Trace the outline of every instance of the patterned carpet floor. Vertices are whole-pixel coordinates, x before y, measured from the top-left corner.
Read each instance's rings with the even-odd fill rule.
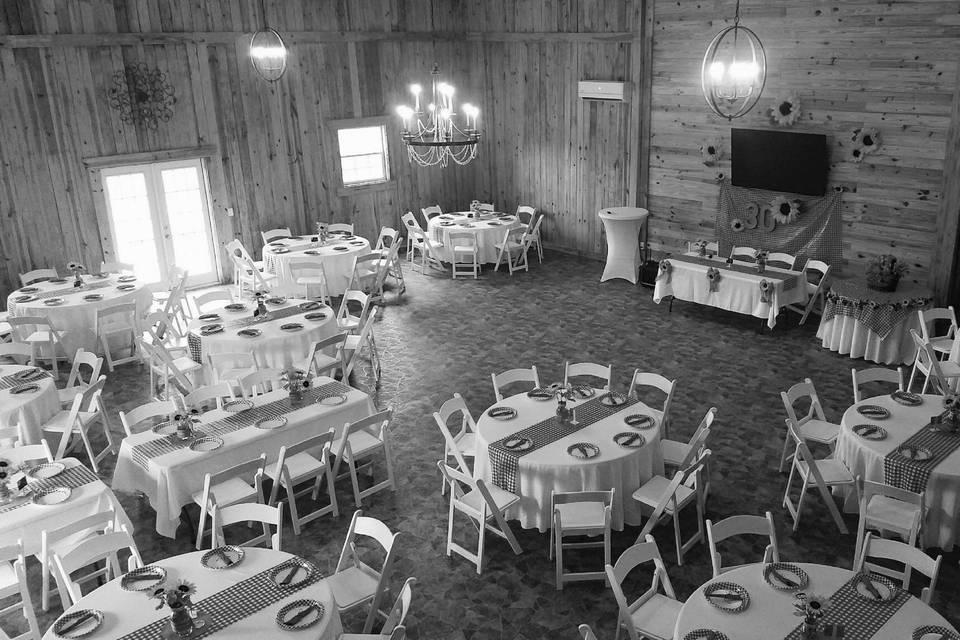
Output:
[[[869,365],[822,349],[815,336],[817,320],[799,327],[797,314],[783,313],[775,330],[761,329],[761,320],[678,301],[672,310],[652,302],[652,290],[619,280],[599,284],[602,263],[548,252],[542,265],[534,260],[530,272],[511,276],[486,269],[479,279],[451,280],[448,272],[407,272],[406,293],[389,292],[375,332],[383,366],[379,387],[367,363],[354,381],[372,392],[379,407],[395,408],[391,435],[399,487],[395,493],[381,492],[365,501],[364,511],[403,533],[391,583],[396,590],[407,576],[416,576],[413,607],[407,622],[409,638],[458,640],[575,638],[577,624],[588,622],[602,638],[613,638],[617,608],[611,592],[600,582],[580,583],[555,591],[553,562],[547,558],[548,534],[513,526],[524,552],[517,557],[501,539],[489,537],[483,576],[465,559],[444,555],[448,507],[434,463],[443,455],[442,439],[430,415],[455,392],[461,393],[475,416],[494,403],[490,372],[537,364],[543,381],[561,380],[564,360],[613,363],[615,389],[626,390],[633,369],[659,372],[678,381],[673,407],[673,438],[687,439],[706,409],[715,405],[719,411],[709,445],[713,452],[712,487],[706,516],[717,520],[732,514],[774,512],[782,559],[851,567],[855,535],[840,535],[817,495],[809,502],[797,534],[780,503],[787,475],[777,472],[784,431],[780,391],[808,376],[815,382],[829,419],[837,421],[852,401],[849,368]],[[310,558],[327,573],[334,569],[353,508],[348,480],[338,486],[342,514],[311,522],[298,537],[287,527],[284,549]],[[193,549],[189,531],[182,525],[174,541],[154,533],[154,512],[146,501],[131,494],[118,495],[134,524],[140,552],[147,562]],[[712,575],[706,545],[697,545],[677,567],[671,527],[665,524],[654,531],[679,599],[685,599]],[[142,404],[148,397],[147,369],[128,364],[109,377],[105,398],[117,438],[123,435],[115,411]],[[946,553],[934,606],[956,625],[960,624],[960,552]],[[726,551],[724,564],[736,564],[754,559],[763,549],[734,544]],[[639,528],[613,533],[613,558],[635,541]],[[468,523],[459,524],[455,535],[474,543],[476,534]],[[39,571],[33,562],[28,573],[39,604]],[[60,614],[59,604],[39,618],[44,629]],[[347,629],[359,631],[363,616],[349,615],[343,620]],[[599,551],[587,551],[576,562],[596,563]],[[647,586],[631,580],[627,592],[637,595]],[[846,525],[856,531],[856,515],[845,515]],[[686,533],[696,524],[689,517],[683,518]],[[101,474],[110,480],[112,459]]]

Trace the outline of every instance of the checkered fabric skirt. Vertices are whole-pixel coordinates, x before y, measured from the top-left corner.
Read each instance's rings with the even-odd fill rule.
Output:
[[[925,426],[904,441],[902,445],[928,449],[932,454],[930,459],[922,461],[908,459],[900,455],[896,449],[888,453],[884,459],[884,480],[887,484],[916,493],[924,492],[930,474],[935,467],[960,447],[960,435],[954,435],[936,430],[932,423]]]

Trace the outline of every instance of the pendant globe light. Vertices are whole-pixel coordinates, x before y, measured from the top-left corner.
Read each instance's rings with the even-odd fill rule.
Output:
[[[267,26],[266,14],[261,0],[261,13],[264,23],[264,29],[255,32],[251,38],[249,55],[253,66],[258,75],[270,82],[274,82],[280,79],[285,72],[288,52],[283,40],[277,31]]]
[[[702,90],[708,105],[714,113],[729,120],[745,115],[753,108],[759,99],[765,83],[766,69],[765,51],[761,42],[755,33],[748,28],[740,25],[740,2],[737,0],[734,24],[720,31],[709,44],[703,59],[701,70]]]

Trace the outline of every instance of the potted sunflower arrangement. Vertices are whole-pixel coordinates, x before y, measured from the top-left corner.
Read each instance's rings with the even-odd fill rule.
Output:
[[[873,258],[869,263],[866,270],[866,283],[868,288],[879,291],[890,292],[895,291],[900,279],[908,270],[907,265],[900,261],[894,255],[885,254]]]
[[[196,585],[182,579],[175,587],[160,587],[155,590],[150,597],[158,601],[155,609],[160,609],[164,606],[168,606],[171,612],[170,625],[174,633],[180,637],[189,637],[195,629],[194,617],[191,613],[194,607],[190,597],[196,592]]]

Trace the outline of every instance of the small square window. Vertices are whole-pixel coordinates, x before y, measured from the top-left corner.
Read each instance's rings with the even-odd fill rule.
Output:
[[[351,128],[342,128],[337,131],[343,186],[355,186],[382,183],[389,181],[389,169],[385,125]]]

